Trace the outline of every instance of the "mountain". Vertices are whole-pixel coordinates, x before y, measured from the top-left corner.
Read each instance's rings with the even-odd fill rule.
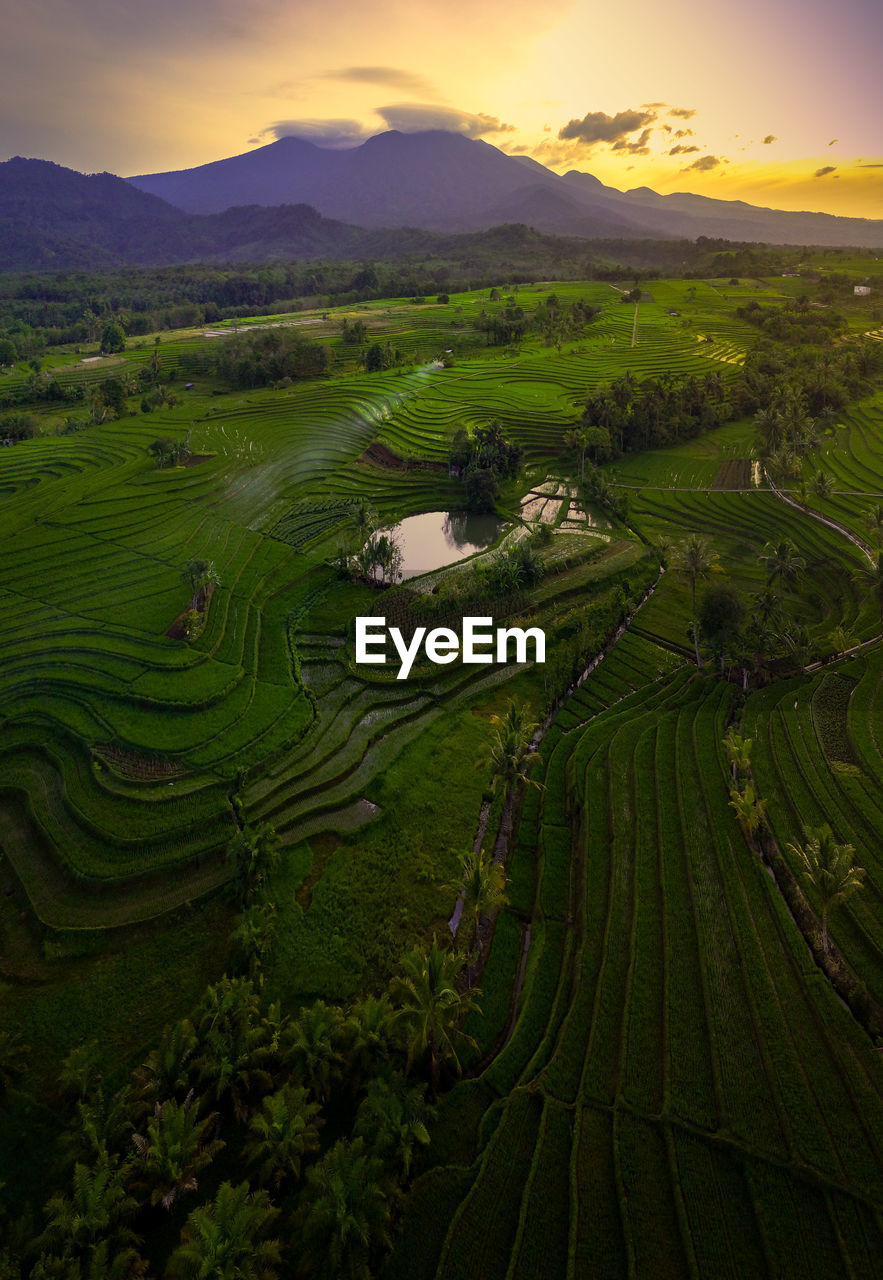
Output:
[[[0,165],[0,270],[92,270],[127,265],[164,265],[194,261],[241,261],[286,258],[359,255],[368,233],[324,218],[308,205],[236,207],[207,217],[189,214],[111,174],[85,175],[46,161],[17,157]]]
[[[573,171],[561,177],[529,157],[508,155],[488,143],[441,131],[405,134],[392,129],[348,150],[332,150],[289,136],[249,152],[192,169],[132,177],[130,184],[189,212],[211,213],[242,204],[308,203],[325,216],[366,227],[416,226],[445,232],[486,228],[496,223],[526,221],[543,232],[585,236],[709,237],[774,243],[855,245],[865,247],[883,246],[883,222],[808,212],[792,213],[683,193],[663,196],[643,186],[625,193],[606,186],[591,174]]]

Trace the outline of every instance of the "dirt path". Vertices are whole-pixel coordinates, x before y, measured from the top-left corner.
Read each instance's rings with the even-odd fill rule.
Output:
[[[630,344],[633,349],[636,345],[636,338],[638,318],[639,303],[635,303],[635,309],[633,327],[632,335]]]
[[[870,546],[850,530],[832,519],[801,505],[784,490],[780,489],[764,469],[763,473],[769,484],[771,490],[778,497],[796,510],[839,532],[863,552],[870,563],[874,565],[874,555]]]

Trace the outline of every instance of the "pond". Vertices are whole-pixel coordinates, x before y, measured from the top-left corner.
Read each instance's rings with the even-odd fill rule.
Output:
[[[392,533],[402,552],[402,574],[405,579],[448,565],[491,546],[500,535],[504,522],[492,514],[473,514],[465,512],[428,512],[407,518],[393,528]]]

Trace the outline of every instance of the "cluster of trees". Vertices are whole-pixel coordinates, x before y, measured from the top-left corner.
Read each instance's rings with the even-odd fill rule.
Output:
[[[859,396],[869,381],[883,366],[883,352],[878,349],[882,345],[869,340],[846,342],[838,341],[831,345],[800,344],[792,345],[763,337],[747,353],[740,377],[733,390],[734,404],[739,415],[754,414],[766,408],[787,387],[793,395],[803,397],[808,413],[822,417],[841,411],[849,401]]]
[[[347,536],[338,545],[336,564],[341,576],[370,582],[374,584],[389,586],[399,581],[402,575],[403,554],[400,546],[391,530],[381,528],[377,511],[362,499],[353,509],[352,526]]]
[[[33,415],[26,413],[5,414],[0,420],[0,441],[17,442],[23,440],[35,438],[39,433],[39,426],[37,420]]]
[[[330,363],[327,346],[308,339],[292,328],[281,327],[257,330],[253,333],[236,335],[218,341],[212,349],[208,358],[208,371],[218,376],[236,389],[248,389],[287,383],[294,379],[324,376]]]
[[[60,1144],[56,1187],[48,1196],[40,1220],[9,1223],[0,1247],[0,1276],[34,1280],[131,1279],[147,1275],[262,1280],[297,1274],[322,1280],[368,1277],[387,1249],[404,1193],[428,1146],[432,1099],[458,1071],[463,1023],[480,994],[464,982],[465,954],[434,943],[405,954],[387,989],[341,1006],[318,1001],[291,1016],[265,994],[264,967],[273,954],[275,914],[270,887],[280,848],[273,831],[245,826],[230,846],[231,892],[240,912],[231,939],[231,970],[208,989],[191,1015],[169,1026],[124,1087],[111,1094],[104,1088],[100,1045],[90,1041],[74,1049],[61,1068],[59,1087],[68,1126]],[[18,1078],[25,1071],[26,1047],[6,1045],[5,1062]],[[473,907],[484,910],[486,894]]]
[[[501,480],[514,478],[518,473],[522,456],[521,448],[505,438],[500,421],[494,420],[488,424],[478,426],[471,438],[463,427],[457,430],[451,446],[450,465],[463,482],[465,489],[465,504],[468,510],[475,512],[492,512],[499,493]]]
[[[148,447],[148,451],[154,459],[157,469],[161,469],[179,464],[189,458],[191,451],[187,440],[177,440],[171,437],[162,437],[152,442]]]
[[[791,345],[832,346],[836,335],[844,328],[844,317],[835,311],[827,309],[810,308],[808,299],[804,294],[793,303],[785,306],[762,306],[755,299],[737,308],[736,313],[738,318],[757,327],[769,338]]]
[[[604,454],[620,454],[689,440],[727,420],[732,411],[720,376],[716,373],[678,378],[668,373],[639,381],[628,372],[608,384],[601,384],[588,396],[580,427],[587,432],[597,428],[607,432],[607,437],[591,437],[594,448]]]

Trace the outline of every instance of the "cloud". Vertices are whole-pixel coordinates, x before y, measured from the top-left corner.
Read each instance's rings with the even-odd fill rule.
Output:
[[[689,128],[676,130],[673,136],[677,139],[683,139],[681,138],[696,136],[693,130]]]
[[[660,110],[665,108],[669,105],[664,102],[654,102],[642,104],[642,109],[653,110]]]
[[[856,167],[863,169],[879,169],[883,168],[883,163],[860,163]]]
[[[834,173],[836,166],[832,166],[824,166],[815,171],[814,178],[821,178],[833,173]]]
[[[616,152],[625,152],[632,155],[644,155],[649,154],[649,147],[647,144],[652,132],[651,128],[646,128],[642,132],[637,140],[629,141],[626,139],[620,139],[611,145],[611,151]]]
[[[375,130],[368,129],[359,121],[352,119],[307,119],[278,121],[260,131],[263,138],[270,136],[275,140],[285,137],[297,137],[326,148],[339,149],[354,147],[365,141]]]
[[[778,139],[777,136],[771,134],[767,134],[762,140],[763,145],[769,145],[779,140]]]
[[[458,109],[428,104],[398,103],[375,108],[376,112],[384,121],[389,129],[394,129],[406,133],[440,130],[457,133],[472,139],[480,138],[487,134],[513,132],[516,127],[502,122],[496,117],[482,113],[472,114]]]
[[[438,90],[422,77],[407,71],[385,66],[354,66],[325,71],[317,78],[344,80],[360,83],[389,86],[405,92],[415,93],[427,96],[438,96]]]
[[[678,144],[670,149],[667,153],[668,155],[673,156],[680,154],[694,153],[701,149],[695,145],[686,145]]]
[[[573,119],[558,131],[558,140],[576,140],[588,146],[593,146],[599,143],[624,143],[628,134],[635,132],[654,121],[656,117],[654,112],[628,109],[611,116],[603,112],[590,112],[581,120]]]
[[[830,140],[828,144],[827,144],[829,147],[832,146],[840,140],[837,138],[833,138],[835,139]]]
[[[694,161],[685,167],[682,171],[695,171],[704,172],[709,171],[719,166],[723,161],[714,155],[708,154]]]
[[[669,114],[670,116],[684,119],[689,119],[696,115],[696,109],[690,109],[678,107],[670,109]]]

